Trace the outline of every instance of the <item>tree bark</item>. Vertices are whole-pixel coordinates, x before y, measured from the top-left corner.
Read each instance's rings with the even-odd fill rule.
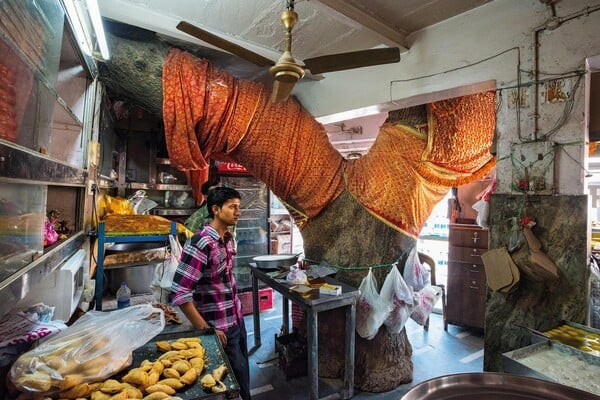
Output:
[[[366,272],[365,266],[385,264],[389,266],[373,269],[380,286],[393,262],[406,259],[405,255],[417,243],[414,239],[391,228],[371,215],[348,192],[344,192],[319,215],[308,222],[302,229],[306,259],[326,262],[336,266],[348,266],[348,269],[341,269],[335,277],[358,288]],[[109,30],[109,44],[111,48],[111,59],[100,67],[100,78],[115,96],[121,96],[159,117],[162,117],[162,65],[170,45],[143,31],[132,40],[131,33]],[[400,334],[390,335],[383,326],[373,340],[365,340],[357,336],[355,366],[355,384],[360,390],[374,392],[388,391],[412,380],[413,365],[411,360],[412,350],[404,329]],[[332,311],[319,317],[319,373],[325,377],[343,377],[344,355],[344,336],[339,334],[345,329],[343,312]]]

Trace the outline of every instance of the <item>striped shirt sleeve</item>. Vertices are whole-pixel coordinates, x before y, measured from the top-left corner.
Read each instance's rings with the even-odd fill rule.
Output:
[[[203,250],[206,245],[205,241],[201,238],[194,237],[184,245],[180,261],[174,276],[171,288],[171,292],[173,295],[171,299],[172,306],[178,306],[185,303],[193,301],[193,297],[194,287],[201,277],[203,267],[206,266],[207,260],[206,252]]]

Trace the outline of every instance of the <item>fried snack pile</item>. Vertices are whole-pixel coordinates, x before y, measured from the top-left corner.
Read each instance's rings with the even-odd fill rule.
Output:
[[[41,394],[59,392],[59,398],[71,399],[86,396],[80,396],[79,388],[88,384],[83,382],[90,376],[106,377],[123,368],[131,363],[131,355],[123,356],[121,351],[105,351],[105,347],[111,342],[106,335],[88,333],[64,342],[64,345],[51,347],[52,351],[39,355],[33,353],[26,353],[17,360],[14,365],[15,376],[14,385],[24,392],[22,398],[44,398]]]
[[[165,304],[161,303],[153,303],[152,306],[156,308],[159,308],[163,310],[165,319],[165,323],[169,323],[182,324],[183,322],[179,316],[174,308]]]
[[[226,375],[228,371],[226,365],[221,365],[211,372],[203,376],[200,381],[200,385],[204,391],[217,393],[226,391],[226,387],[222,381],[222,380]]]
[[[172,341],[157,341],[156,345],[159,352],[163,353],[154,361],[146,360],[142,361],[139,366],[129,369],[121,379],[108,379],[101,382],[89,383],[83,382],[84,375],[80,374],[74,375],[68,381],[66,376],[62,383],[63,387],[61,392],[55,396],[59,399],[75,399],[106,400],[139,399],[149,400],[176,399],[176,393],[196,383],[205,366],[205,350],[199,337],[185,337]],[[50,397],[32,397],[23,393],[17,398],[19,400],[39,398],[50,399]],[[41,379],[39,384],[45,384]],[[223,385],[223,390],[227,389]]]

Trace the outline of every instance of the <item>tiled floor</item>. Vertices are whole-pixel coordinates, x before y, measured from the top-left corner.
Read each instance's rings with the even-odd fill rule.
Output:
[[[406,324],[407,333],[413,349],[413,381],[389,392],[381,393],[368,393],[356,391],[352,399],[358,400],[365,399],[398,400],[413,386],[428,379],[447,374],[463,372],[481,372],[483,364],[483,335],[481,331],[471,330],[449,324],[448,332],[444,332],[442,319],[439,314],[432,314],[428,332],[411,320]],[[275,399],[298,400],[308,398],[308,381],[306,377],[287,379],[279,367],[274,347],[274,338],[280,331],[282,323],[281,296],[275,292],[273,302],[275,308],[261,313],[261,336],[262,346],[254,350],[250,357],[250,366],[251,384],[253,400],[268,400]],[[320,379],[319,386],[319,395],[321,399],[338,399],[337,391],[341,388],[342,380]],[[254,346],[252,314],[245,317],[248,334],[249,349]]]

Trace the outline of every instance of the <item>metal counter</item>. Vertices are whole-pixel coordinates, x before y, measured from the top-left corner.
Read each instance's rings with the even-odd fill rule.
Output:
[[[355,330],[356,314],[356,304],[359,293],[358,289],[340,282],[328,277],[323,278],[328,283],[342,286],[342,293],[338,295],[320,295],[318,290],[311,291],[309,296],[303,296],[296,292],[289,290],[292,285],[275,280],[264,271],[251,265],[253,310],[255,347],[261,346],[259,306],[258,292],[259,288],[259,280],[283,295],[283,333],[289,333],[289,308],[288,299],[304,309],[307,314],[308,371],[310,384],[308,390],[310,400],[318,400],[318,312],[344,307],[346,320],[345,333],[345,362],[344,387],[341,394],[344,400],[353,397],[354,375]]]

